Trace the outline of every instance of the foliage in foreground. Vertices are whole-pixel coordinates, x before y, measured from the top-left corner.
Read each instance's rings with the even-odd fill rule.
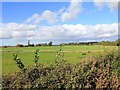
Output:
[[[119,80],[120,74],[120,58],[118,54],[118,52],[111,52],[105,55],[98,56],[100,57],[98,58],[93,58],[93,60],[86,63],[87,62],[78,63],[80,64],[75,65],[68,63],[64,60],[64,54],[61,49],[57,52],[57,57],[54,64],[49,65],[51,66],[45,67],[42,65],[37,63],[37,62],[39,58],[37,53],[39,52],[37,51],[35,52],[35,56],[34,63],[35,61],[35,66],[31,67],[27,67],[24,71],[24,69],[19,72],[14,74],[15,75],[3,75],[3,88],[37,88],[42,89],[59,88],[63,89],[66,88],[82,88],[80,89],[89,88],[93,88],[91,89],[99,88],[103,88],[110,89],[108,88],[119,89],[120,87],[120,78]],[[21,65],[17,64],[19,68],[19,66]]]

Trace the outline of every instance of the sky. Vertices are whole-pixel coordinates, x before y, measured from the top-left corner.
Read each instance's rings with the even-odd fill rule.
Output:
[[[116,2],[98,2],[95,0],[92,2],[75,2],[75,0],[73,0],[69,2],[2,2],[2,22],[0,22],[0,41],[2,41],[2,45],[10,45],[23,44],[27,44],[27,40],[31,40],[31,43],[37,44],[38,43],[46,43],[52,41],[54,45],[55,44],[59,44],[62,43],[67,42],[96,41],[108,40],[111,41],[116,40],[118,36],[118,3]]]

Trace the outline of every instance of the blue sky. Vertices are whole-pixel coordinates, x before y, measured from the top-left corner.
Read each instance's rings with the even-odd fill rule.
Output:
[[[3,5],[2,12],[3,10],[3,22],[14,22],[21,23],[26,19],[31,16],[35,13],[41,14],[44,10],[48,10],[55,11],[64,6],[68,6],[70,4],[68,3],[64,3],[60,2],[62,3],[56,2],[57,3],[53,2],[48,3],[46,2],[5,2],[1,5]]]
[[[109,40],[113,40],[117,39],[117,35],[118,31],[117,28],[118,16],[117,3],[91,2],[75,2],[77,3],[70,1],[72,2],[3,2],[2,5],[2,25],[3,23],[2,35],[0,38],[0,40],[3,40],[3,45],[9,45],[7,42],[11,40],[12,44],[10,45],[15,45],[22,42],[24,44],[23,40],[24,41],[29,39],[36,42],[32,42],[37,44],[37,40],[38,40],[42,42],[48,42],[52,40],[56,45],[56,43],[67,42],[76,41],[74,42],[83,41],[94,41]],[[17,39],[19,39],[18,42],[17,41],[16,43]]]
[[[70,2],[5,2],[1,5],[3,5],[2,10],[3,11],[2,14],[3,22],[6,23],[12,22],[21,23],[29,17],[33,15],[35,13],[41,14],[44,10],[50,10],[54,12],[63,7],[68,7]],[[82,15],[81,13],[74,21],[65,22],[67,23],[74,24],[78,23],[83,24],[91,24],[93,25],[98,24],[106,24],[104,23],[108,24],[113,23],[118,21],[118,15],[117,10],[112,12],[110,10],[107,6],[103,7],[105,8],[101,10],[97,9],[95,5],[94,6],[94,2],[84,2],[82,3],[83,9]],[[62,24],[64,23],[59,23]]]

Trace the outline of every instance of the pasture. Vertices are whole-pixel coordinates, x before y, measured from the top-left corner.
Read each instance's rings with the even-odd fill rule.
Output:
[[[27,66],[33,66],[34,64],[33,59],[34,61],[34,54],[35,50],[39,50],[39,63],[44,65],[45,66],[50,65],[48,64],[54,63],[54,62],[56,58],[57,51],[59,50],[60,46],[43,46],[39,47],[14,47],[2,48],[2,71],[3,75],[5,73],[12,73],[19,70],[19,69],[13,60],[13,53],[16,53],[23,63]],[[81,62],[82,58],[88,57],[92,55],[99,55],[99,53],[102,53],[107,50],[112,50],[116,47],[114,46],[107,46],[91,45],[82,45],[84,46],[80,45],[82,46],[64,46],[63,45],[62,50],[64,53],[64,58],[67,62],[75,64]]]

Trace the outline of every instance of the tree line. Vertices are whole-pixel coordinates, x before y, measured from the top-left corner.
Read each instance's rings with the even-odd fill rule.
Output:
[[[52,42],[51,41],[48,43],[44,43],[36,44],[32,44],[31,45],[30,40],[28,40],[28,45],[21,44],[17,44],[16,47],[29,47],[42,46],[52,46]]]
[[[110,46],[120,46],[120,39],[119,39],[115,41],[107,41],[93,42],[74,42],[66,43],[62,43],[58,45],[57,46],[64,45],[65,46],[78,45],[97,45]],[[14,47],[29,47],[42,46],[55,46],[57,45],[53,45],[53,42],[51,41],[47,43],[43,43],[33,44],[30,43],[30,40],[28,40],[28,44],[26,45],[22,44],[18,44]],[[2,46],[6,48],[6,47],[10,47],[8,46]]]
[[[97,45],[110,46],[120,46],[120,39],[119,39],[115,41],[107,41],[95,42],[75,42],[67,43],[63,43],[63,45]]]

